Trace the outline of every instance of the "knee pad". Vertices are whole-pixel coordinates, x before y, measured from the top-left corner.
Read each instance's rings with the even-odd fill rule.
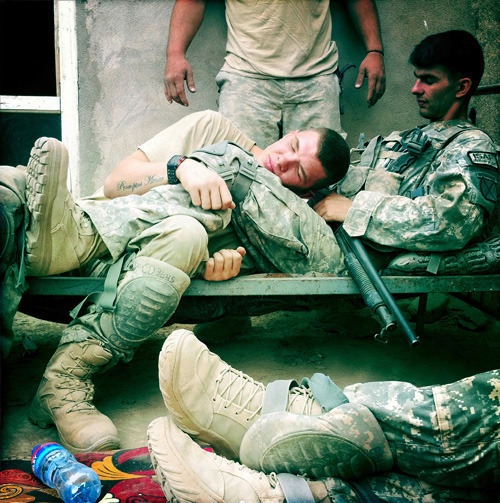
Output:
[[[114,346],[121,350],[132,350],[149,337],[165,324],[175,311],[182,295],[190,283],[189,277],[182,271],[168,264],[149,257],[136,257],[133,262],[132,269],[128,271],[118,285],[117,294],[114,311],[99,313],[99,332]]]

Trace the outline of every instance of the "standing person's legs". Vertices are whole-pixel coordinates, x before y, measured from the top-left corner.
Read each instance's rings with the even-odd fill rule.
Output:
[[[281,138],[282,120],[282,107],[284,95],[283,80],[263,79],[242,76],[222,71],[217,76],[216,81],[220,91],[219,104],[219,112],[229,120],[244,133],[257,143],[258,147],[265,148]]]
[[[340,103],[340,87],[337,75],[333,73],[328,75],[299,79],[288,79],[284,81],[285,91],[283,110],[283,135],[293,131],[322,127],[326,127],[334,130],[341,134],[345,134],[341,126]]]
[[[350,401],[365,405],[372,411],[382,428],[391,448],[395,462],[401,471],[426,481],[452,487],[480,487],[498,483],[498,455],[500,447],[500,433],[498,429],[498,422],[500,415],[500,370],[493,370],[446,385],[419,387],[403,382],[379,382],[350,385],[343,390]]]
[[[92,403],[94,388],[90,377],[97,372],[106,370],[120,360],[129,361],[139,345],[165,324],[173,313],[190,281],[189,277],[195,273],[202,261],[208,258],[207,246],[208,238],[205,228],[196,219],[182,215],[168,218],[147,229],[129,243],[127,251],[132,253],[125,262],[118,281],[115,300],[111,308],[103,308],[99,301],[89,306],[88,313],[78,318],[63,331],[59,347],[49,363],[30,410],[30,420],[42,427],[56,425],[63,444],[73,452],[82,452],[119,447],[118,433],[111,420],[97,410]]]

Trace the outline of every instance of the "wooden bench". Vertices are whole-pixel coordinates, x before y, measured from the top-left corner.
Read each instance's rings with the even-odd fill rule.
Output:
[[[259,315],[278,310],[305,310],[327,305],[334,302],[337,296],[346,296],[359,295],[359,291],[352,278],[314,273],[306,275],[272,274],[260,274],[244,276],[221,282],[210,282],[199,279],[193,280],[186,291],[176,312],[169,323],[197,323],[229,314]],[[93,292],[103,291],[104,278],[55,277],[27,277],[27,288],[19,310],[42,319],[64,322],[70,321],[69,312],[81,299]],[[383,279],[388,289],[396,299],[401,297],[420,296],[417,318],[416,333],[420,335],[423,331],[423,324],[428,293],[445,293],[460,296],[475,292],[500,292],[500,274],[490,275],[460,276],[385,276]]]

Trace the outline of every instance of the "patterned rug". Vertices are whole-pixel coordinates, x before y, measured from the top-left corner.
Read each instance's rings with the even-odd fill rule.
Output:
[[[102,484],[102,491],[99,501],[105,503],[163,503],[167,502],[160,485],[153,480],[154,472],[150,459],[147,447],[111,452],[96,452],[76,455],[77,460],[93,468],[99,476]],[[8,460],[0,462],[0,501],[8,503],[49,503],[62,501],[55,490],[47,487],[32,473],[30,460]]]

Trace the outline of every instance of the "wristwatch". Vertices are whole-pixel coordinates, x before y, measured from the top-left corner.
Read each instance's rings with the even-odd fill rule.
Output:
[[[167,176],[169,185],[179,184],[180,182],[176,175],[176,170],[180,165],[186,158],[186,156],[174,155],[167,163]]]

